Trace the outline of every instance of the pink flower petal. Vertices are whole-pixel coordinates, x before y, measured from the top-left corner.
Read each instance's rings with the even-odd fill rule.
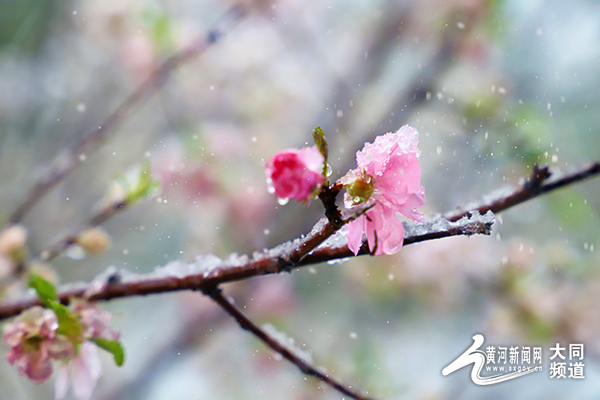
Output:
[[[70,370],[73,390],[76,397],[82,400],[86,400],[90,398],[98,380],[101,375],[101,364],[97,352],[97,347],[90,342],[84,342],[81,346],[78,354],[70,363]]]
[[[315,146],[311,146],[303,149],[288,149],[280,152],[265,163],[265,172],[271,191],[272,189],[279,199],[294,199],[300,201],[309,201],[312,192],[314,188],[319,186],[324,182],[325,178],[322,173],[324,158]]]
[[[68,390],[69,378],[69,370],[67,364],[62,364],[58,369],[55,376],[55,400],[59,400],[63,399],[66,395]]]
[[[40,351],[26,351],[21,345],[10,350],[6,357],[7,361],[16,367],[20,375],[25,375],[30,379],[37,383],[43,383],[52,373],[52,367],[51,360],[49,356]]]
[[[369,201],[375,205],[367,214],[368,218],[364,217],[359,218],[363,223],[354,222],[347,227],[348,248],[356,254],[362,240],[362,232],[366,234],[370,249],[377,255],[382,254],[393,254],[398,252],[403,243],[404,233],[404,227],[396,215],[402,215],[416,221],[422,221],[423,217],[418,208],[424,204],[425,200],[424,188],[420,185],[421,175],[421,168],[418,161],[419,151],[417,147],[418,141],[418,132],[413,128],[406,125],[396,132],[387,134],[377,137],[373,143],[366,143],[362,150],[357,153],[357,169],[349,172],[340,183],[349,188],[357,177],[366,176],[372,179],[372,194]],[[347,195],[345,201],[346,208],[351,208],[355,205]]]
[[[365,230],[366,217],[364,215],[351,222],[345,225],[346,234],[348,243],[348,247],[356,256],[362,244],[363,233]]]

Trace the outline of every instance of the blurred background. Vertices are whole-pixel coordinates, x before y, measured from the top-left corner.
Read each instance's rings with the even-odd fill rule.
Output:
[[[118,129],[113,138],[45,198],[24,219],[31,255],[91,217],[116,177],[148,159],[161,183],[161,193],[141,202],[103,224],[112,244],[102,255],[80,259],[70,252],[50,262],[60,282],[89,280],[110,265],[144,273],[173,260],[192,260],[201,253],[225,257],[270,247],[308,232],[323,212],[320,203],[279,205],[266,189],[262,163],[281,149],[311,144],[313,128],[322,126],[329,141],[334,180],[355,166],[355,153],[366,142],[408,123],[420,132],[422,183],[426,190],[425,216],[478,201],[500,188],[519,185],[536,163],[563,170],[600,158],[599,112],[600,94],[600,3],[591,0],[547,1],[488,0],[342,1],[258,0],[244,3],[250,13],[224,40],[176,71],[167,84]],[[395,256],[363,257],[332,265],[317,265],[290,274],[258,278],[224,287],[258,324],[269,323],[289,335],[333,375],[379,399],[597,398],[600,360],[600,253],[600,181],[590,181],[530,202],[501,214],[490,237],[457,237],[408,246]],[[0,0],[0,217],[6,218],[58,153],[98,125],[164,59],[202,35],[233,3],[221,1],[119,0]],[[105,371],[95,392],[95,399],[338,399],[342,396],[274,355],[199,293],[180,293],[118,300],[103,304],[113,315],[127,350],[126,366],[119,369],[104,355]],[[544,371],[494,386],[478,387],[469,380],[470,366],[444,378],[440,371],[471,345],[475,333],[484,333],[487,345],[543,346]],[[549,346],[585,343],[585,379],[549,379]],[[40,386],[18,377],[15,367],[0,362],[0,399],[52,398],[52,379]],[[0,295],[9,298],[16,289],[4,287]]]

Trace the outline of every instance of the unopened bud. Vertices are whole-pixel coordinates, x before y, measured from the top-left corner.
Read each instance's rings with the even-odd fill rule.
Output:
[[[91,228],[83,232],[78,238],[76,242],[81,247],[89,254],[93,255],[97,255],[101,254],[107,250],[110,245],[111,240],[109,235],[102,229],[98,227],[94,227],[96,228]]]
[[[21,225],[11,225],[0,233],[0,254],[16,263],[20,263],[26,260],[28,254],[26,246],[27,234],[27,230]]]

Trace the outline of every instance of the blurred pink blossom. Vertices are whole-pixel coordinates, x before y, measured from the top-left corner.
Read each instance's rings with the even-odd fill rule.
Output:
[[[78,316],[84,329],[83,334],[83,339],[89,339],[104,338],[112,340],[119,340],[120,333],[108,327],[112,318],[111,314],[107,311],[100,308],[95,304],[91,304],[84,301],[77,300],[73,302],[73,306],[72,306],[74,315]]]
[[[76,398],[89,399],[101,372],[96,345],[89,340],[103,338],[115,341],[119,339],[119,333],[108,327],[111,321],[111,314],[95,305],[82,300],[74,300],[71,305],[72,316],[77,319],[82,329],[79,335],[68,337],[58,333],[59,323],[54,311],[37,306],[32,307],[21,314],[5,327],[3,341],[11,347],[6,357],[7,361],[16,367],[21,375],[25,375],[36,383],[41,383],[51,376],[53,369],[52,360],[62,361],[57,377],[55,390],[57,399],[64,397],[68,389],[70,378]]]
[[[90,398],[97,382],[100,377],[102,372],[101,365],[97,352],[97,348],[93,343],[86,341],[79,348],[78,353],[67,362],[60,366],[57,372],[55,387],[55,398],[60,399],[64,398],[68,390],[70,379],[74,394],[79,399],[86,400]]]
[[[6,357],[7,361],[16,367],[20,375],[26,375],[36,383],[40,383],[47,379],[52,373],[51,359],[59,359],[69,356],[73,351],[73,346],[65,337],[57,335],[58,323],[55,312],[38,306],[34,306],[21,314],[12,322],[5,327],[4,331],[3,342],[11,347]]]
[[[293,199],[303,202],[309,202],[314,189],[318,187],[324,182],[325,178],[322,173],[324,158],[315,145],[300,149],[290,149],[284,150],[278,153],[265,163],[265,171],[269,187],[269,191],[275,193],[280,200]]]
[[[424,189],[420,184],[421,168],[418,159],[420,153],[417,147],[418,141],[418,132],[406,124],[396,132],[377,137],[374,143],[366,143],[362,150],[357,153],[357,168],[351,171],[339,181],[348,189],[345,198],[345,207],[351,208],[360,204],[372,204],[373,206],[366,214],[346,225],[346,229],[349,249],[355,254],[359,251],[362,241],[363,232],[366,233],[369,247],[376,255],[397,253],[402,246],[404,234],[404,228],[397,216],[401,215],[416,221],[423,221],[422,213],[416,209],[422,206],[425,200]]]
[[[180,146],[172,145],[169,149],[158,154],[154,159],[152,165],[153,169],[159,178],[161,183],[161,190],[168,196],[176,195],[183,201],[194,202],[198,199],[202,199],[219,193],[219,186],[214,177],[215,173],[208,167],[192,161],[188,161],[184,149]]]

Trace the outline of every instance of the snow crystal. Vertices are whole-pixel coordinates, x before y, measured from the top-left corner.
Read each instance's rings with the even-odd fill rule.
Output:
[[[346,234],[345,227],[344,227],[338,231],[324,242],[317,248],[331,248],[342,247],[347,245],[347,239]]]
[[[347,262],[348,261],[353,257],[346,257],[344,258],[335,259],[327,261],[327,264],[330,265],[334,265]]]
[[[160,267],[156,267],[152,274],[146,275],[150,279],[158,279],[168,277],[173,277],[181,279],[191,275],[198,275],[202,274],[205,278],[213,271],[224,263],[220,258],[212,254],[205,255],[197,256],[194,262],[190,263],[179,261],[170,261],[167,265]],[[238,257],[233,253],[230,257],[234,256]]]
[[[241,256],[234,252],[230,254],[224,262],[227,266],[230,266],[235,267],[244,265],[248,263],[250,258],[246,255],[241,255]]]
[[[154,279],[159,278],[173,277],[178,278],[183,278],[190,274],[190,265],[186,263],[179,261],[170,261],[167,265],[160,267],[156,267],[151,275]]]
[[[403,222],[405,230],[404,238],[408,238],[417,237],[435,233],[446,232],[452,229],[460,228],[462,233],[466,235],[481,233],[481,225],[485,225],[485,234],[490,234],[491,226],[495,221],[494,213],[489,210],[486,214],[482,215],[477,211],[471,211],[471,217],[466,216],[455,222],[450,221],[439,214],[433,216],[423,223],[410,223]]]
[[[322,231],[324,229],[328,222],[327,218],[321,218],[313,227],[311,230],[311,231],[308,236],[310,237],[315,235]]]
[[[200,255],[195,258],[194,264],[198,266],[204,270],[209,270],[213,269],[222,264],[222,259],[212,254],[206,255]]]
[[[267,250],[264,254],[267,258],[277,259],[280,258],[284,258],[290,255],[291,251],[299,247],[305,240],[300,239],[295,239],[292,241],[285,242],[271,249]]]

